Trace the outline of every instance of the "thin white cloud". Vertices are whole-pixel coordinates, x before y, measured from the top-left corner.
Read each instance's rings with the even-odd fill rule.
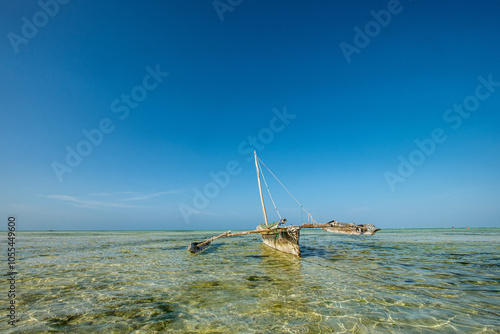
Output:
[[[53,199],[69,202],[75,203],[77,207],[96,208],[139,208],[140,206],[127,205],[122,203],[109,202],[101,201],[89,200],[81,199],[76,197],[64,195],[42,195],[48,198]]]
[[[126,191],[124,192],[111,192],[105,193],[107,192],[99,193],[93,193],[87,195],[91,196],[108,196],[123,195],[138,194],[139,192]]]
[[[123,203],[121,202],[134,201],[142,201],[170,194],[179,193],[179,191],[173,190],[165,191],[150,193],[126,191],[122,192],[106,192],[89,194],[86,196],[91,196],[95,198],[97,196],[103,199],[108,199],[106,200],[97,200],[65,195],[41,195],[43,196],[52,199],[73,203],[76,207],[91,208],[145,208],[145,206],[132,205]],[[129,197],[133,194],[137,196]]]
[[[146,200],[152,198],[158,197],[164,195],[178,193],[178,191],[162,191],[164,192],[159,192],[147,194],[142,195],[129,198],[126,198],[120,200],[122,201],[135,201]]]

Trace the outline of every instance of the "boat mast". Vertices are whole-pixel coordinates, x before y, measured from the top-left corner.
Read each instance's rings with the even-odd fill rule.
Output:
[[[254,151],[255,160],[257,175],[258,184],[259,188],[261,202],[264,216],[266,225],[268,225],[268,220],[264,202],[263,197],[261,185],[260,176],[260,172],[258,163],[258,159],[256,153],[256,151]]]

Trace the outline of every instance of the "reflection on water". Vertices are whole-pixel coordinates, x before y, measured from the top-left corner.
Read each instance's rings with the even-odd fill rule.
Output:
[[[254,236],[219,239],[197,256],[186,251],[187,244],[218,233],[205,231],[185,232],[24,232],[19,237],[19,250],[18,314],[22,317],[17,328],[11,330],[3,320],[0,330],[12,333],[65,332],[131,332],[142,333],[162,331],[176,333],[322,333],[339,332],[354,333],[377,332],[391,333],[478,332],[499,332],[500,324],[499,290],[500,280],[500,229],[455,230],[386,230],[371,236],[337,235],[322,231],[303,231],[301,237],[302,258],[276,251],[264,245]]]

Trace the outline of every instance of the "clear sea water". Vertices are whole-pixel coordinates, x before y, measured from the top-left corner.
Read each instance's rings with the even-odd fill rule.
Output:
[[[20,232],[17,241],[18,258],[17,313],[21,321],[12,329],[3,315],[0,331],[8,333],[152,333],[156,332],[177,333],[434,333],[500,333],[500,229],[407,229],[401,230],[383,230],[372,236],[337,235],[323,231],[302,231],[300,241],[303,257],[299,258],[270,249],[256,235],[219,239],[201,254],[193,255],[186,250],[188,244],[219,233],[215,231],[82,232]],[[7,284],[4,280],[2,298],[6,307]]]

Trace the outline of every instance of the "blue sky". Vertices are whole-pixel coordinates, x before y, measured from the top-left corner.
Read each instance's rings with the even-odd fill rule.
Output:
[[[263,220],[251,151],[256,148],[259,156],[319,223],[334,219],[345,222],[372,223],[381,228],[442,227],[499,227],[500,209],[500,5],[497,1],[436,3],[431,1],[158,1],[43,1],[39,2],[0,1],[0,56],[1,174],[0,211],[5,218],[15,214],[20,229],[129,229],[252,229]],[[304,223],[308,218],[269,173],[265,176],[281,214],[292,224]],[[270,219],[277,220],[271,202],[266,199]]]

